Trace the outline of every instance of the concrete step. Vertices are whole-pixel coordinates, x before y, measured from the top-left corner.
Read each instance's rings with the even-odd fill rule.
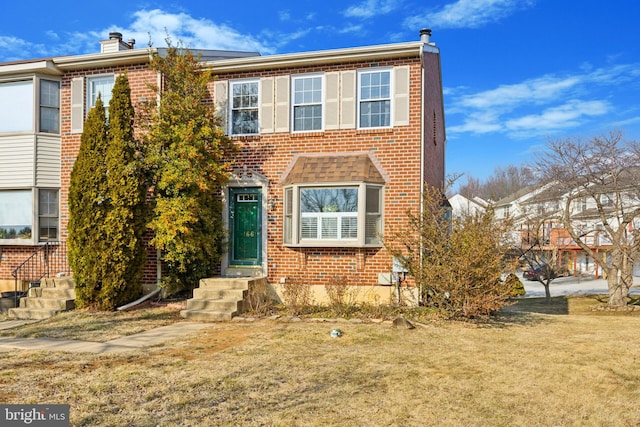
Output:
[[[248,277],[238,278],[217,277],[219,278],[211,278],[201,279],[198,288],[194,289],[192,299],[188,300],[186,309],[181,311],[181,316],[189,319],[205,321],[228,321],[235,315],[239,314],[247,310],[249,305],[247,299],[251,287],[266,281],[266,278],[252,278]]]
[[[206,278],[206,279],[200,279],[198,288],[204,288],[227,289],[240,289],[247,290],[249,286],[249,278]]]
[[[64,311],[69,310],[73,310],[75,307],[75,303],[74,299],[69,299],[47,298],[42,297],[38,298],[22,298],[20,308],[31,308],[54,309]]]
[[[224,270],[224,277],[262,277],[262,267],[230,267]]]
[[[42,298],[57,299],[75,299],[75,288],[51,288],[47,287],[42,289],[41,296]]]
[[[240,289],[222,289],[210,287],[205,288],[197,288],[193,290],[193,298],[196,299],[224,300],[241,300],[245,298],[248,293],[248,290]]]
[[[242,300],[229,300],[195,299],[195,298],[187,301],[186,310],[206,310],[232,312],[237,312],[243,308]]]
[[[236,313],[232,312],[218,312],[211,310],[188,310],[182,310],[180,313],[182,317],[192,320],[214,322],[219,322],[230,321]]]
[[[35,308],[24,308],[13,308],[9,309],[8,314],[9,318],[13,319],[17,319],[28,320],[26,319],[40,320],[50,318],[62,310],[57,309]]]
[[[60,276],[62,277],[47,278],[43,278],[40,282],[42,288],[47,287],[52,288],[50,287],[61,288],[67,288],[71,289],[75,288],[75,284],[74,280],[72,276]]]

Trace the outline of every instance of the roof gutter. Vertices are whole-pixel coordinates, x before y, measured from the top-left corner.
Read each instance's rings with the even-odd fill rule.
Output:
[[[206,62],[206,66],[211,67],[214,72],[237,72],[294,67],[333,64],[344,62],[371,61],[403,57],[409,57],[421,55],[423,42],[409,42],[403,43],[351,48],[276,55],[218,60]]]

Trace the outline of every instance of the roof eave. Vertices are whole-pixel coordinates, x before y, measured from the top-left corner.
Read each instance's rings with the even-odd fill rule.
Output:
[[[148,49],[138,49],[114,52],[110,53],[100,53],[81,55],[60,57],[54,58],[55,63],[61,70],[70,71],[89,68],[100,67],[114,66],[131,65],[149,62],[153,54],[158,50],[154,48]]]
[[[253,71],[258,70],[332,64],[344,62],[372,61],[386,59],[419,56],[424,44],[420,42],[406,42],[408,43],[390,44],[330,50],[324,50],[308,52],[241,58],[228,59],[212,61],[206,63],[215,73],[228,72]]]
[[[54,63],[52,59],[46,59],[30,62],[11,63],[4,65],[0,65],[0,76],[13,75],[11,76],[20,75],[40,74],[58,76],[64,74]]]

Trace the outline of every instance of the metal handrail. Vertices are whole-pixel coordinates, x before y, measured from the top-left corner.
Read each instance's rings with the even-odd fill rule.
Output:
[[[66,242],[46,242],[45,244],[37,248],[32,255],[14,269],[11,274],[14,278],[15,284],[15,292],[14,297],[17,308],[19,298],[25,295],[21,288],[22,296],[18,291],[18,283],[29,283],[29,288],[39,286],[41,278],[50,277],[53,271],[53,274],[63,273],[67,276],[70,272],[67,260],[67,253]]]

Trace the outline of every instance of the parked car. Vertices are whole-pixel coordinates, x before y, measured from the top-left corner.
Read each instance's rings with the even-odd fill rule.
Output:
[[[547,268],[544,268],[540,266],[534,266],[533,268],[529,268],[525,270],[523,274],[523,278],[532,281],[545,280],[546,278],[545,271],[546,273]]]

